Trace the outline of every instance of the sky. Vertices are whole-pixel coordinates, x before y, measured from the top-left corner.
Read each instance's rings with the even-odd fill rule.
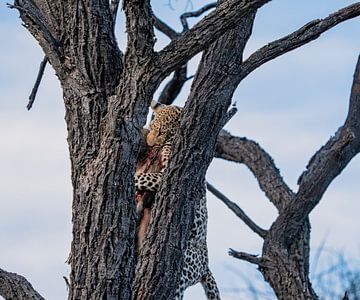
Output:
[[[71,240],[71,199],[70,164],[66,138],[66,130],[61,88],[52,69],[48,65],[32,111],[26,111],[27,99],[33,86],[43,54],[39,45],[21,24],[17,11],[8,9],[3,1],[0,6],[0,175],[0,268],[24,275],[46,299],[65,299],[67,294],[63,276],[68,276],[69,268],[65,262],[69,253]],[[297,190],[297,180],[311,157],[343,123],[346,115],[353,74],[360,47],[360,17],[341,24],[307,45],[272,61],[253,72],[240,84],[234,96],[239,112],[225,127],[233,134],[255,140],[272,156],[286,182],[293,190]],[[338,178],[331,184],[320,203],[310,215],[312,227],[311,248],[312,259],[320,244],[324,241],[327,248],[342,252],[352,259],[360,259],[359,216],[360,205],[357,186],[360,174],[360,158],[356,156]],[[208,243],[211,268],[217,280],[223,299],[242,299],[237,292],[247,285],[246,273],[255,276],[256,268],[227,256],[228,247],[260,255],[262,241],[253,233],[217,199],[208,194],[209,221],[208,226]],[[355,1],[295,0],[291,1],[279,0],[266,5],[257,15],[252,36],[245,51],[245,57],[260,47],[295,30],[312,19],[321,18]],[[245,166],[214,159],[208,171],[207,179],[242,208],[263,228],[268,228],[276,217],[277,212],[258,187],[257,181]],[[169,0],[158,0],[152,7],[156,14],[175,28],[182,30],[178,17],[185,9],[198,8],[207,2],[192,0],[192,7],[185,1],[172,1],[172,7],[167,6]],[[126,40],[122,13],[120,13],[117,28],[117,37],[120,47],[124,49]],[[202,286],[197,285],[186,292],[185,299],[203,299]],[[192,82],[188,82],[177,100],[177,105],[184,105]],[[190,63],[189,76],[194,73],[200,57],[196,56]],[[157,49],[161,49],[169,41],[159,33]]]

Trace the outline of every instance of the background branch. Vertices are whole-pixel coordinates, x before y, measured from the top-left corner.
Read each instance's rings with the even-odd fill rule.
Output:
[[[179,37],[175,39],[159,53],[158,61],[162,68],[163,76],[166,76],[179,66],[185,63],[198,53],[205,49],[227,31],[237,25],[240,19],[251,12],[262,6],[272,0],[251,0],[247,1],[227,0],[218,5],[216,9],[205,17],[192,28]]]
[[[288,244],[293,240],[302,224],[305,219],[314,208],[320,201],[324,193],[334,178],[338,176],[351,160],[360,150],[360,56],[357,63],[351,92],[349,110],[347,118],[343,126],[337,132],[311,159],[306,170],[301,176],[299,180],[299,190],[295,197],[280,214],[278,218],[271,228],[272,233],[281,243]]]
[[[161,20],[154,14],[153,13],[153,17],[154,27],[158,30],[163,33],[171,39],[171,40],[175,38],[179,35],[176,31],[167,24]]]
[[[6,299],[24,299],[45,300],[32,286],[24,277],[15,273],[11,273],[4,270],[0,268],[0,295]]]
[[[209,10],[216,7],[218,3],[214,2],[212,3],[210,3],[195,11],[183,13],[180,17],[180,19],[183,26],[183,30],[186,31],[190,30],[189,29],[187,18],[192,17],[197,17]]]
[[[211,193],[222,201],[230,210],[234,212],[234,214],[240,218],[250,229],[256,233],[261,237],[265,237],[267,233],[267,231],[258,226],[255,222],[253,222],[241,208],[235,203],[228,198],[222,193],[218,190],[212,185],[208,182],[207,183],[207,188]]]
[[[166,84],[159,97],[158,102],[168,105],[172,104],[178,95],[181,91],[182,88],[188,79],[187,76],[187,65],[185,64],[179,68],[174,71],[174,74],[171,80]]]
[[[253,264],[260,265],[261,265],[262,259],[257,255],[249,254],[244,252],[240,252],[230,248],[228,254],[233,257],[242,260],[244,260]]]
[[[258,181],[261,190],[264,191],[268,199],[280,210],[293,199],[294,195],[291,189],[287,186],[273,160],[270,155],[255,142],[247,139],[233,136],[225,130],[222,130],[217,139],[215,157],[222,158],[231,161],[245,164],[250,170]]]
[[[360,2],[358,2],[341,9],[325,18],[311,21],[296,31],[282,38],[272,42],[256,51],[248,57],[248,59],[243,62],[239,72],[241,79],[245,78],[250,73],[260,66],[269,61],[303,45],[308,43],[313,40],[317,39],[322,33],[332,28],[340,23],[358,16],[360,15]]]

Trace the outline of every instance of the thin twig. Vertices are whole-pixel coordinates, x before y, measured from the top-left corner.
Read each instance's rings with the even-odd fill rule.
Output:
[[[222,193],[218,190],[212,185],[208,182],[207,183],[207,188],[212,194],[218,198],[237,216],[253,231],[259,235],[260,237],[265,238],[267,234],[267,230],[264,230],[253,221],[247,215],[239,206],[228,198]]]
[[[323,19],[316,19],[309,22],[297,30],[288,35],[270,43],[257,50],[246,59],[241,66],[240,77],[244,78],[254,70],[267,62],[272,60],[290,51],[300,47],[318,38],[323,33],[345,21],[356,17],[360,15],[360,2],[357,2],[341,9],[331,14],[327,17]]]
[[[230,248],[228,252],[229,255],[239,259],[244,260],[257,265],[261,265],[262,264],[262,260],[260,256],[259,258],[258,255],[249,254],[244,252],[239,252],[235,250]]]
[[[28,111],[29,110],[31,109],[34,102],[42,77],[44,73],[45,68],[48,60],[46,56],[44,56],[44,57],[40,65],[40,66],[35,84],[29,97],[29,101],[27,107]]]
[[[217,3],[215,2],[211,3],[210,3],[195,11],[183,13],[180,17],[180,19],[183,26],[183,30],[186,31],[190,30],[189,29],[189,26],[187,20],[187,18],[192,17],[197,17],[209,10],[216,7]]]

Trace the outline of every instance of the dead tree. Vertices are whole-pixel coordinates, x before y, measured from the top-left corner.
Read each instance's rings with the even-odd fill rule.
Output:
[[[127,49],[119,49],[114,35],[115,21],[120,0],[102,1],[94,0],[82,1],[16,0],[11,7],[17,9],[25,26],[40,44],[48,61],[54,69],[63,89],[73,186],[73,237],[69,262],[71,266],[69,289],[69,299],[171,299],[178,281],[183,261],[182,255],[189,235],[189,225],[193,219],[194,202],[200,195],[207,168],[214,156],[244,163],[253,171],[266,195],[279,211],[279,216],[269,230],[259,229],[253,221],[246,223],[265,240],[261,258],[232,250],[231,255],[256,264],[280,299],[317,299],[308,278],[309,238],[309,213],[318,203],[327,187],[359,150],[359,72],[356,72],[348,118],[342,128],[314,156],[299,181],[300,187],[297,193],[292,192],[282,179],[270,156],[255,143],[224,132],[217,138],[220,131],[230,116],[228,111],[235,89],[246,76],[265,63],[317,38],[324,32],[344,21],[360,15],[360,3],[355,3],[338,11],[323,19],[313,20],[294,32],[261,48],[243,61],[243,51],[250,36],[257,11],[271,0],[223,0],[200,11],[182,16],[184,31],[177,33],[153,14],[149,0],[122,0],[126,21]],[[134,173],[141,135],[151,99],[162,81],[173,72],[181,79],[169,93],[173,96],[185,79],[181,70],[191,58],[202,51],[202,56],[184,110],[171,160],[155,202],[149,229],[136,266],[135,245],[136,220],[134,194]],[[8,288],[10,273],[1,272],[0,294],[8,298],[18,298],[18,288]],[[154,49],[155,40],[154,26],[172,38],[170,43],[157,53]],[[186,18],[216,6],[214,10],[191,28],[187,25]],[[32,293],[34,299],[42,299],[22,278],[10,283]]]

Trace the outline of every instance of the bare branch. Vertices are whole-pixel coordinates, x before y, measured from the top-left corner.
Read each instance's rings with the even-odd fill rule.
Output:
[[[15,273],[11,273],[4,270],[0,268],[0,295],[6,299],[27,299],[42,300],[44,299],[32,286],[24,277]]]
[[[338,176],[351,160],[360,150],[360,55],[356,67],[350,99],[349,112],[346,120],[344,124],[337,132],[311,159],[306,170],[299,179],[299,190],[295,197],[280,214],[278,218],[272,227],[273,234],[278,237],[278,240],[286,245],[291,243],[305,219],[314,208],[320,201],[325,191],[333,180]]]
[[[167,105],[172,104],[180,92],[186,81],[188,80],[187,75],[187,64],[184,64],[175,70],[172,78],[166,85],[160,95],[158,101],[159,102]],[[166,35],[172,40],[179,36],[179,34],[167,24],[162,21],[153,14],[154,25],[157,29]]]
[[[183,34],[183,35],[175,39],[159,53],[158,61],[165,76],[170,73],[179,66],[182,65],[195,55],[205,49],[228,30],[234,27],[242,17],[262,6],[272,0],[251,0],[247,1],[227,0],[218,5],[216,9],[208,15],[191,29]]]
[[[159,30],[159,31],[163,33],[171,39],[171,40],[175,38],[179,35],[176,31],[167,24],[158,18],[158,17],[153,14],[153,20],[155,28]]]
[[[272,42],[253,53],[242,65],[240,71],[240,77],[243,78],[260,66],[269,61],[303,45],[308,43],[313,40],[317,39],[321,34],[342,22],[351,19],[360,15],[360,2],[358,2],[341,9],[325,18],[311,21],[296,31],[282,38]]]
[[[208,182],[207,183],[207,188],[212,194],[218,198],[237,216],[253,231],[259,235],[260,237],[265,238],[267,231],[258,226],[255,222],[251,220],[243,210],[235,203],[228,198]]]
[[[180,18],[183,28],[184,31],[188,31],[189,29],[187,18],[192,17],[197,17],[209,10],[216,7],[218,3],[214,2],[212,3],[210,3],[195,11],[191,12],[187,12],[181,15]]]
[[[222,158],[231,161],[245,164],[255,176],[259,183],[261,190],[264,191],[268,199],[280,210],[293,199],[294,194],[286,184],[281,176],[279,171],[270,155],[255,142],[247,139],[233,136],[224,130],[222,130],[219,135],[217,140],[215,157]]]
[[[244,260],[253,264],[259,265],[260,266],[262,262],[262,259],[256,255],[250,254],[243,252],[239,252],[235,250],[230,248],[228,253],[229,255],[239,259],[242,260]]]
[[[40,66],[35,84],[29,97],[29,101],[27,107],[28,111],[29,110],[31,109],[36,97],[37,92],[46,66],[47,62],[48,61],[46,56],[45,55],[41,63],[40,62]]]
[[[172,78],[165,86],[159,97],[158,102],[168,105],[172,104],[180,92],[186,81],[188,80],[187,75],[187,67],[188,66],[184,65],[177,69],[176,69]]]

